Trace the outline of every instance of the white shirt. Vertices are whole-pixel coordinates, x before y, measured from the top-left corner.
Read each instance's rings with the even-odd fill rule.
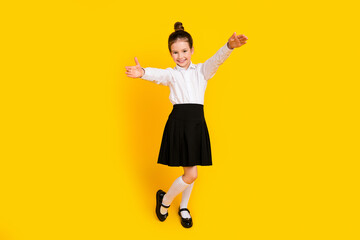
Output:
[[[190,61],[188,69],[183,68],[177,65],[173,68],[160,69],[148,67],[144,68],[145,74],[140,78],[142,79],[151,81],[161,85],[168,86],[170,89],[170,94],[169,99],[172,104],[187,103],[193,103],[204,104],[204,96],[207,85],[207,81],[213,77],[219,67],[230,55],[234,49],[229,49],[227,43],[219,49],[213,56],[203,63],[194,64]]]

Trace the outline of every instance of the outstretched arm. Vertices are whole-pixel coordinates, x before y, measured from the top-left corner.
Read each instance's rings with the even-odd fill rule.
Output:
[[[155,82],[157,84],[163,85],[167,86],[171,80],[172,75],[171,74],[168,70],[148,67],[144,69],[140,65],[138,61],[137,57],[135,57],[135,61],[136,65],[134,66],[126,66],[126,73],[128,77],[136,78],[140,78],[146,80]]]
[[[234,48],[237,48],[245,44],[248,38],[244,35],[243,34],[236,36],[236,31],[229,39],[227,43],[220,48],[214,55],[205,62],[202,65],[202,72],[205,78],[205,80],[208,80],[212,78],[215,74],[219,67],[230,55]]]

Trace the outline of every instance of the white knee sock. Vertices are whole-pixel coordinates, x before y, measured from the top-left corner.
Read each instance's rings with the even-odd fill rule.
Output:
[[[182,176],[180,176],[175,180],[165,195],[164,195],[162,203],[167,206],[169,206],[172,202],[175,197],[180,193],[186,189],[190,184],[187,183],[183,181]],[[161,214],[166,214],[168,209],[161,206],[160,210]]]
[[[180,205],[180,208],[187,208],[187,207],[189,200],[192,189],[195,181],[194,181],[182,192],[182,197]],[[183,218],[189,218],[191,217],[189,213],[186,211],[181,211],[180,215],[181,214]]]

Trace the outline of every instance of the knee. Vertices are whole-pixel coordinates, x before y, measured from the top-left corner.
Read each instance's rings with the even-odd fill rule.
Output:
[[[192,166],[190,167],[184,167],[184,173],[183,178],[184,182],[188,183],[189,184],[190,184],[196,180],[198,176],[197,166],[196,168],[196,166]]]
[[[196,172],[195,173],[187,174],[183,176],[184,183],[185,182],[187,183],[190,184],[196,180],[198,176]]]
[[[196,180],[198,176],[197,177],[197,173],[196,173],[192,175],[191,174],[190,179],[191,183],[195,181]]]
[[[195,181],[198,177],[198,175],[196,171],[192,176],[192,182]]]

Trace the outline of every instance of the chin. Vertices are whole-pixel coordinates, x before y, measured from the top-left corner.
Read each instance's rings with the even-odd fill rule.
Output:
[[[183,63],[181,64],[177,64],[181,67],[184,67],[188,65],[188,63]]]

